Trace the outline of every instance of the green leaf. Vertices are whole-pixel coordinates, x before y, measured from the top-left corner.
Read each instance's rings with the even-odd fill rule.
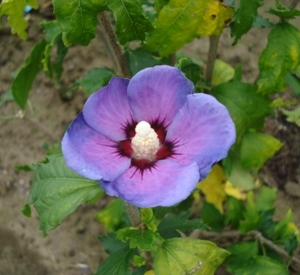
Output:
[[[283,145],[281,142],[272,136],[263,133],[259,133],[252,131],[248,131],[243,135],[241,143],[240,154],[241,163],[244,169],[252,169],[256,172],[263,166],[265,162],[275,154]]]
[[[217,86],[213,87],[211,94],[216,97],[216,99],[227,107],[232,118],[235,124],[237,132],[237,141],[239,141],[245,132],[249,129],[259,129],[263,128],[264,124],[264,120],[266,116],[272,113],[272,110],[270,106],[271,100],[266,96],[261,95],[256,92],[256,87],[249,84],[244,83],[240,82],[230,82],[228,83],[224,83]]]
[[[49,156],[46,163],[39,163],[33,167],[34,175],[32,189],[26,204],[33,204],[40,216],[40,228],[46,236],[47,232],[58,226],[65,217],[75,211],[79,205],[94,201],[100,197],[103,193],[99,186],[98,182],[89,180],[77,174],[68,168],[62,156]]]
[[[294,92],[296,96],[300,96],[300,78],[296,76],[297,75],[291,73],[287,73],[285,77],[286,83],[291,87]]]
[[[287,121],[293,123],[294,123],[300,127],[300,107],[297,108],[293,110],[288,110],[282,109],[283,115],[284,113],[287,117]]]
[[[278,16],[279,17],[285,19],[294,19],[298,16],[300,15],[300,10],[294,9],[276,9],[270,8],[267,12]]]
[[[177,0],[170,0],[160,11],[157,19],[154,23],[155,29],[151,31],[145,45],[147,50],[159,52],[163,56],[170,55],[195,38],[200,35],[220,35],[226,20],[231,17],[231,9],[224,6],[221,2],[212,0],[201,0],[203,1],[195,0],[183,1]],[[230,15],[228,15],[228,10]]]
[[[275,25],[274,24],[270,22],[268,18],[265,18],[260,15],[257,15],[254,22],[253,23],[253,27],[260,28],[271,28]]]
[[[116,32],[119,42],[123,45],[128,42],[135,40],[139,40],[143,41],[145,38],[145,33],[152,29],[152,25],[150,21],[143,15],[143,11],[142,6],[139,0],[111,0],[107,1],[108,9],[112,12],[114,17],[116,21]]]
[[[115,232],[111,232],[107,234],[109,235],[104,236],[100,236],[98,237],[101,241],[101,243],[104,248],[106,253],[111,254],[113,254],[122,249],[129,246],[129,242],[123,243],[125,242],[116,239],[116,234]]]
[[[134,75],[141,70],[148,67],[153,67],[153,66],[161,64],[161,62],[153,57],[150,53],[141,48],[138,48],[134,50],[128,49],[125,53],[126,58],[128,62],[130,71],[132,75]]]
[[[232,228],[238,228],[239,224],[243,217],[243,213],[245,209],[244,205],[242,201],[230,196],[228,196],[227,201],[227,208],[226,206],[227,212],[225,216],[225,222],[226,224],[230,224]]]
[[[110,255],[103,263],[99,265],[96,275],[110,274],[117,275],[130,275],[132,274],[130,270],[129,269],[130,262],[133,257],[136,253],[136,251],[131,249],[127,246]]]
[[[83,76],[80,80],[77,81],[83,88],[88,95],[89,95],[97,91],[103,87],[107,85],[112,76],[114,76],[114,72],[111,69],[107,68],[94,68],[90,70],[89,70],[87,74]]]
[[[259,193],[255,203],[257,211],[266,211],[272,209],[274,205],[276,198],[277,191],[276,188],[271,188],[264,186],[262,186]]]
[[[2,2],[0,6],[0,18],[5,13],[8,17],[8,22],[12,29],[12,33],[18,35],[21,39],[26,40],[27,38],[26,27],[27,29],[28,24],[23,15],[24,15],[24,9],[27,4],[29,4],[32,8],[37,9],[38,5],[38,4],[37,0],[7,0]]]
[[[235,72],[234,68],[233,68],[228,64],[221,60],[217,59],[215,62],[214,66],[213,75],[212,81],[213,85],[217,85],[226,82],[228,82],[234,78]]]
[[[234,271],[242,266],[247,264],[250,259],[258,255],[259,250],[257,241],[250,241],[248,242],[243,242],[235,244],[227,248],[227,249],[231,254],[226,260],[226,270],[231,274],[239,274]]]
[[[212,230],[219,232],[221,232],[224,226],[224,217],[220,212],[214,205],[204,201],[201,211],[201,217],[204,223],[208,225]]]
[[[45,21],[41,23],[48,42],[48,44],[45,49],[45,56],[42,61],[45,73],[54,80],[58,83],[60,82],[61,75],[63,71],[63,59],[67,53],[68,48],[64,46],[62,39],[62,33],[59,24],[57,20],[47,22]],[[57,48],[56,58],[54,62],[50,61],[53,59],[51,55],[52,49],[55,44]]]
[[[95,215],[95,219],[101,222],[108,231],[114,231],[118,229],[124,224],[123,217],[126,216],[126,210],[123,201],[120,199],[115,199],[109,203],[105,208],[98,212],[96,216]]]
[[[286,82],[285,78],[287,73],[292,72],[300,63],[300,31],[289,23],[285,22],[277,23],[268,36],[268,42],[266,47],[259,58],[260,77],[257,83],[259,92],[266,94],[273,93],[283,90],[286,86]],[[282,39],[284,36],[284,43],[282,43]]]
[[[261,224],[262,220],[262,216],[258,213],[254,200],[254,196],[252,191],[250,191],[247,196],[247,205],[246,210],[244,213],[244,221],[243,219],[240,223],[239,230],[244,234],[248,233],[250,231],[258,228]]]
[[[98,13],[103,10],[103,7],[106,2],[105,0],[95,0],[91,1],[77,0],[53,0],[54,12],[57,18],[61,28],[63,35],[63,41],[66,47],[70,46],[74,44],[84,45],[85,46],[89,44],[91,40],[95,37],[96,28],[98,23],[97,17]]]
[[[170,1],[168,0],[155,0],[154,3],[154,10],[155,8],[157,15],[163,7],[164,6]]]
[[[134,248],[138,248],[142,250],[150,251],[156,244],[156,240],[160,240],[161,239],[157,232],[153,232],[152,230],[141,230],[137,228],[131,227],[126,227],[128,228],[124,228],[117,231],[116,238],[124,242],[128,241],[130,242],[129,246],[131,249]]]
[[[213,275],[218,267],[229,254],[227,251],[219,248],[213,243],[208,241],[192,239],[193,238],[173,238],[165,241],[156,251],[154,261],[154,273],[157,275],[163,275],[172,273],[172,275],[192,274],[199,275]]]
[[[289,273],[285,265],[270,258],[265,256],[255,256],[254,258],[248,259],[246,263],[240,265],[235,267],[235,268],[232,272],[233,275],[288,275]],[[244,261],[243,259],[242,264]]]
[[[11,89],[15,100],[18,105],[23,109],[25,109],[26,104],[30,90],[32,86],[33,82],[36,77],[38,73],[42,68],[42,64],[41,62],[44,56],[44,51],[47,44],[46,40],[41,40],[33,47],[30,54],[26,59],[23,65],[17,74],[13,81]]]
[[[264,4],[262,0],[241,0],[239,8],[236,11],[234,15],[234,21],[231,25],[231,36],[235,38],[233,44],[236,44],[238,40],[252,28],[254,22],[257,15],[257,9]]]
[[[189,220],[190,213],[188,212],[183,212],[178,215],[174,215],[172,214],[165,217],[159,224],[157,228],[157,229],[159,233],[163,238],[167,238],[180,237],[180,235],[177,230],[184,232],[195,229],[204,229],[208,227],[199,219],[197,219]]]

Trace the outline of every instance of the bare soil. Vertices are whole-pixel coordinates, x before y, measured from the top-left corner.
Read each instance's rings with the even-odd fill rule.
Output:
[[[39,217],[33,208],[33,218],[27,218],[22,215],[21,211],[30,191],[31,172],[26,172],[15,169],[15,165],[30,165],[44,159],[45,155],[45,144],[51,144],[59,142],[68,124],[81,109],[86,99],[86,95],[80,90],[76,91],[72,100],[64,101],[59,93],[71,86],[74,82],[91,68],[96,67],[113,67],[99,36],[87,47],[74,46],[70,48],[66,58],[63,76],[63,86],[58,88],[41,72],[34,84],[30,97],[30,107],[23,113],[14,102],[8,102],[0,107],[0,275],[86,275],[93,274],[96,270],[98,265],[106,256],[97,237],[106,233],[101,224],[94,220],[95,214],[105,205],[106,199],[92,205],[81,206],[76,212],[65,219],[61,225],[44,238],[39,230]],[[300,186],[300,143],[299,138],[300,128],[288,122],[282,114],[278,113],[266,122],[266,128],[268,132],[273,134],[283,142],[284,146],[280,152],[266,164],[261,174],[263,183],[280,188],[277,204],[277,217],[281,219],[289,208],[293,209],[295,223],[300,228],[300,194],[294,191]],[[42,31],[39,23],[51,13],[46,9],[28,15],[29,29],[29,41],[22,41],[16,36],[11,34],[5,22],[0,33],[0,97],[10,88],[12,80],[11,72],[15,71],[21,66],[32,47],[42,36]],[[258,76],[257,62],[259,55],[266,44],[269,30],[265,29],[261,31],[253,30],[243,37],[240,43],[236,47],[231,46],[232,41],[228,30],[222,35],[219,50],[219,57],[233,66],[242,63],[245,81],[253,82]],[[185,46],[184,51],[196,60],[205,60],[208,48],[208,38],[203,38]],[[300,266],[293,265],[292,274],[300,274]],[[293,185],[287,190],[287,184],[291,185],[291,181]],[[223,270],[218,274],[227,274]],[[287,91],[288,97],[293,95]]]

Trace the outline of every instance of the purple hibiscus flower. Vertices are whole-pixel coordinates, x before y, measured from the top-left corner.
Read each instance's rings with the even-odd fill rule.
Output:
[[[171,206],[187,198],[199,181],[205,178],[210,171],[213,164],[225,157],[235,140],[235,127],[226,108],[213,97],[205,94],[194,94],[193,85],[178,68],[167,66],[157,66],[142,70],[130,80],[118,77],[112,78],[108,85],[90,96],[84,106],[83,110],[71,124],[62,141],[62,150],[68,166],[73,170],[87,178],[98,181],[107,194],[119,197],[128,202],[140,207]]]

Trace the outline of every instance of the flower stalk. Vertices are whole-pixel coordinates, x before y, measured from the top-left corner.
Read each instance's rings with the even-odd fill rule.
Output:
[[[140,213],[137,207],[129,203],[125,202],[125,205],[128,213],[129,219],[133,227],[139,227],[140,223],[141,225]]]
[[[103,31],[102,30],[102,35],[104,42],[104,43],[112,58],[117,68],[118,73],[122,76],[128,78],[131,76],[128,67],[126,59],[123,53],[122,47],[120,45],[117,41],[117,38],[114,31],[108,12],[103,11],[99,16]]]
[[[205,80],[210,84],[212,81],[213,72],[215,60],[216,60],[217,53],[219,41],[220,36],[210,36],[209,38],[210,42],[208,56],[207,65],[205,75]]]

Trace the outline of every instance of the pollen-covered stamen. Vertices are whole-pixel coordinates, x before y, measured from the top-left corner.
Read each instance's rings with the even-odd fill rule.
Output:
[[[133,157],[137,159],[147,159],[153,162],[156,158],[156,154],[160,146],[160,143],[157,135],[155,131],[151,127],[149,123],[144,121],[140,121],[137,125],[135,129],[136,134],[135,135],[132,139],[131,141],[131,145],[134,153]]]

